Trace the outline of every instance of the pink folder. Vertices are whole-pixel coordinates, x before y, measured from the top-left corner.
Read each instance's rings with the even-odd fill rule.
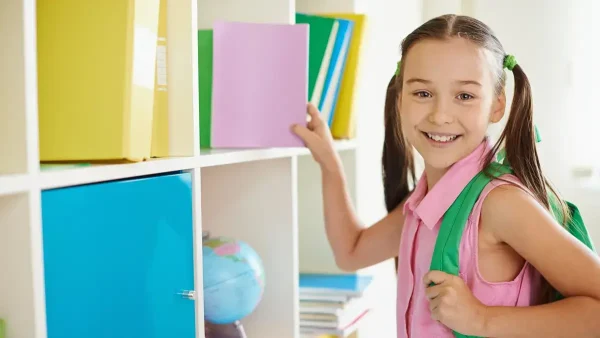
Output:
[[[211,142],[213,148],[293,147],[304,146],[301,140],[290,131],[290,126],[295,123],[306,124],[306,111],[308,84],[308,24],[275,24],[216,21],[213,27],[213,74]]]

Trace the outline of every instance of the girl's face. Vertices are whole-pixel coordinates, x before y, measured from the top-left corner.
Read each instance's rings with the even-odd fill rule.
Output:
[[[459,38],[452,38],[445,40],[425,40],[415,43],[404,58],[403,89],[398,103],[403,134],[411,145],[415,147],[424,159],[426,167],[444,170],[469,154],[484,140],[489,123],[499,122],[504,114],[505,104],[505,94],[497,95],[494,90],[496,79],[492,70],[491,55],[484,49],[465,39]]]

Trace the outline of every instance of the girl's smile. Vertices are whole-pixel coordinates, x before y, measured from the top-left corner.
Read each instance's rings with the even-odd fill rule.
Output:
[[[428,139],[429,143],[435,147],[444,148],[442,147],[447,147],[455,143],[463,135],[459,134],[445,133],[430,132],[426,132],[422,131],[421,133]]]

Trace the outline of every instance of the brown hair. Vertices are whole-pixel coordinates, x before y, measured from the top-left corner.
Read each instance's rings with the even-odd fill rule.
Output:
[[[569,215],[567,206],[543,175],[536,147],[531,89],[528,79],[521,66],[517,65],[512,69],[515,85],[513,100],[506,126],[497,142],[485,160],[487,165],[491,162],[502,145],[505,145],[506,157],[516,176],[542,205],[552,212],[549,201],[548,189],[558,202],[562,211],[561,224],[566,225]],[[401,122],[397,109],[397,101],[402,89],[404,63],[401,63],[398,73],[392,77],[388,85],[385,106],[385,135],[382,160],[385,202],[388,212],[396,208],[410,193],[409,178],[414,181],[415,175],[412,150],[402,135],[400,126]],[[455,15],[443,15],[427,21],[411,33],[401,42],[402,60],[412,46],[425,39],[445,39],[455,37],[464,38],[489,51],[493,57],[494,73],[497,80],[495,90],[498,95],[504,91],[506,77],[503,64],[506,53],[502,45],[493,32],[487,25],[472,17]]]

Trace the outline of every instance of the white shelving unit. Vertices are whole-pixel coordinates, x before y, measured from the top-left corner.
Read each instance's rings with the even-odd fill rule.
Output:
[[[314,12],[326,11],[351,12],[361,9],[382,19],[386,10],[381,5],[371,6],[369,1],[353,0],[258,0],[244,1],[222,0],[169,0],[168,33],[169,46],[170,108],[181,112],[172,127],[171,153],[181,156],[138,163],[99,165],[71,169],[40,171],[38,148],[36,21],[36,0],[3,0],[0,5],[0,43],[3,47],[3,59],[0,63],[0,205],[0,317],[6,321],[9,338],[47,338],[46,324],[40,192],[50,189],[75,186],[177,171],[191,171],[193,179],[195,268],[197,337],[204,337],[202,285],[202,230],[218,235],[228,235],[247,242],[255,248],[264,261],[267,283],[263,300],[255,312],[242,321],[249,338],[299,338],[298,297],[297,277],[300,271],[337,272],[323,232],[322,205],[319,172],[307,149],[199,150],[199,135],[202,131],[198,117],[198,78],[205,70],[197,68],[197,30],[211,27],[213,20],[220,19],[254,22],[293,23],[295,11]],[[395,59],[402,32],[383,34],[385,20],[367,31],[365,39],[370,48],[365,57],[372,59],[367,79],[374,82],[361,85],[359,130],[373,129],[357,140],[337,141],[335,145],[343,160],[353,200],[369,222],[382,216],[381,196],[369,196],[369,187],[380,186],[380,177],[360,178],[359,173],[378,173],[379,162],[371,160],[380,153],[384,90],[395,63],[382,67],[380,60],[387,62]],[[391,337],[394,323],[378,323],[383,333],[364,337]],[[381,297],[388,305],[395,297],[386,294]],[[386,290],[393,290],[393,282],[385,280]],[[383,38],[388,47],[382,48],[384,42],[373,42],[375,37]],[[397,17],[388,16],[386,21],[391,24]],[[387,270],[386,276],[393,275],[393,271]],[[400,5],[393,4],[392,8],[401,9]],[[369,208],[374,202],[378,208]]]

